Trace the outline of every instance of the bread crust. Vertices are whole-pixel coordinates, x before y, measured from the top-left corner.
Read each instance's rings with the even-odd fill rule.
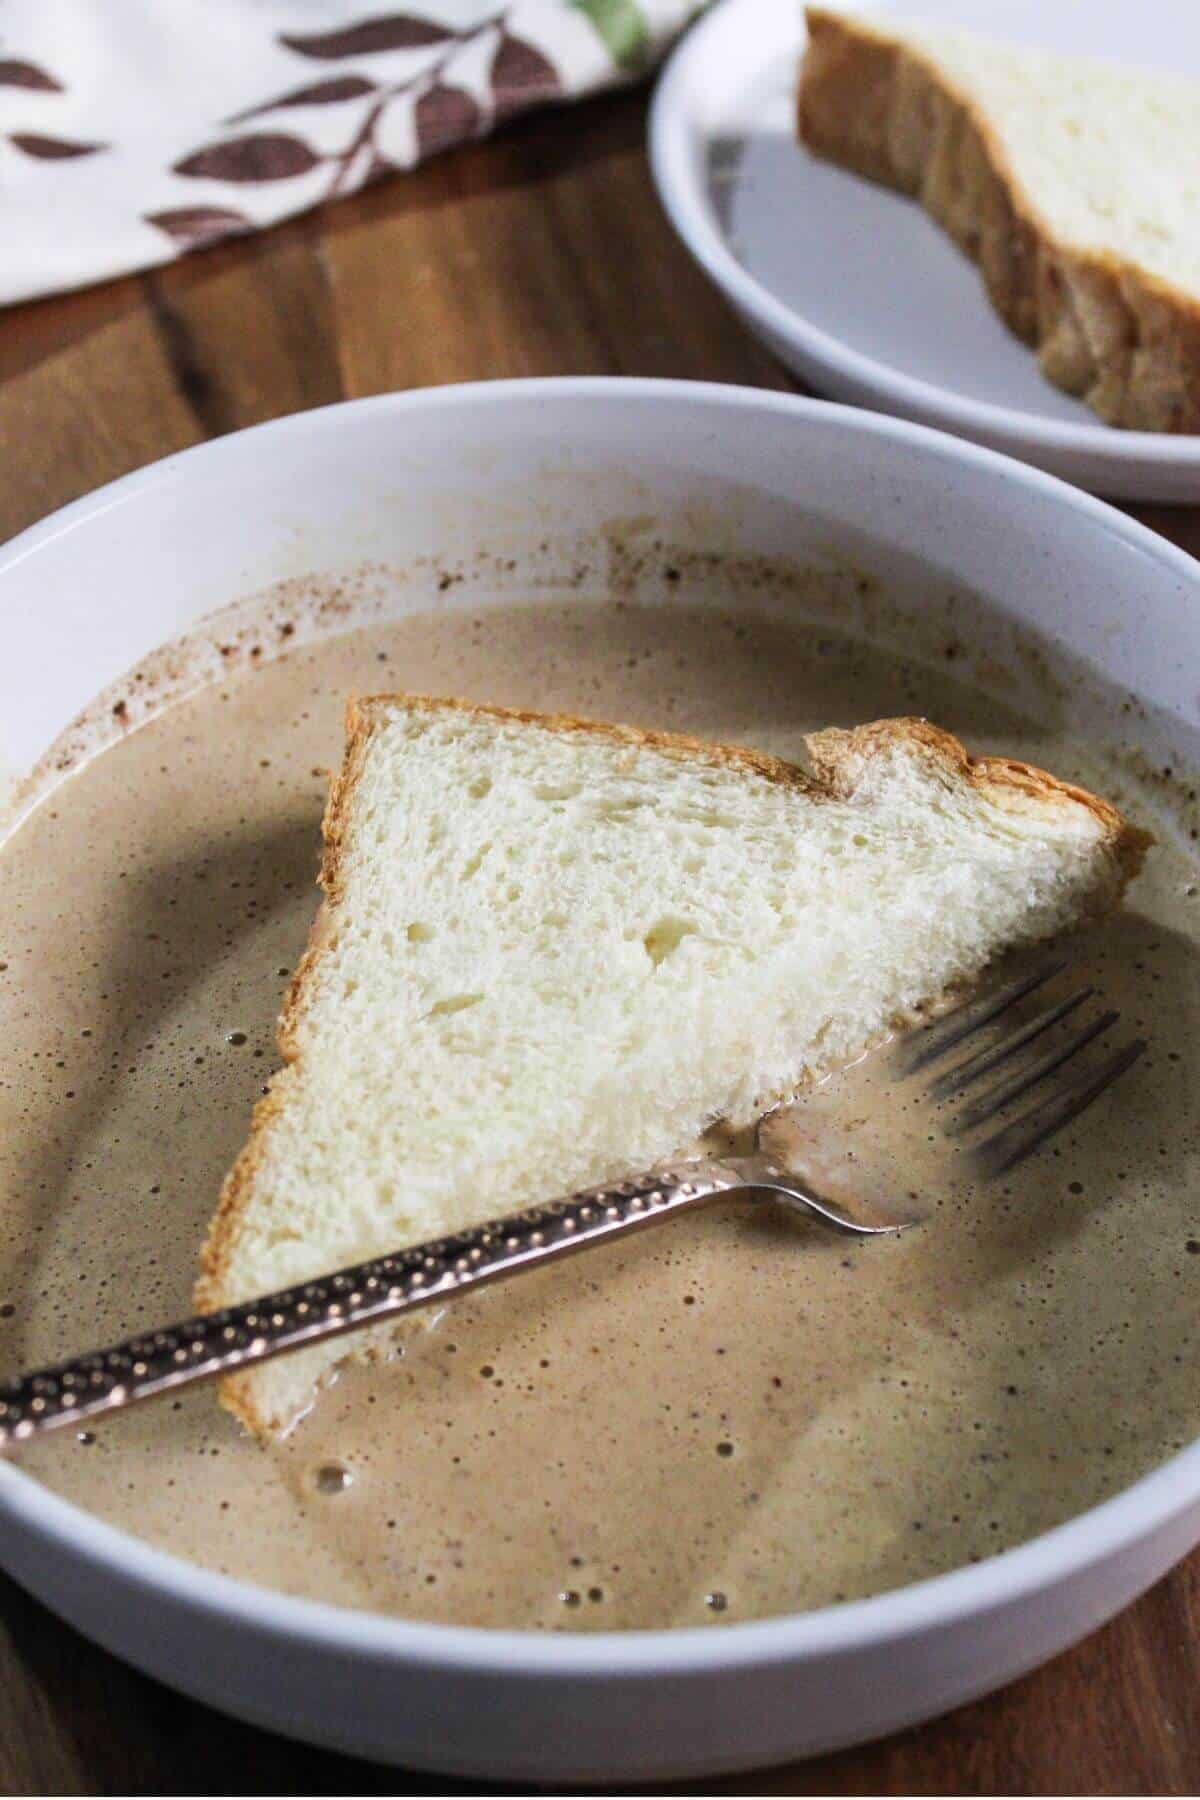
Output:
[[[851,729],[826,729],[806,739],[811,769],[750,748],[712,743],[686,734],[657,731],[446,698],[395,693],[350,700],[346,714],[346,738],[342,766],[332,781],[322,824],[323,854],[318,882],[323,892],[305,951],[289,983],[276,1030],[285,1070],[300,1061],[299,1027],[316,967],[336,937],[336,915],[343,891],[343,872],[355,794],[373,729],[396,708],[492,718],[559,733],[597,735],[635,750],[647,748],[689,760],[697,759],[804,790],[815,802],[852,795],[874,762],[901,744],[919,754],[946,784],[965,782],[996,806],[1025,811],[1080,804],[1096,819],[1114,861],[1114,901],[1139,869],[1153,837],[1128,823],[1107,801],[1032,766],[1004,757],[972,757],[955,737],[919,717],[889,719]],[[201,1269],[193,1300],[199,1312],[215,1311],[233,1302],[228,1283],[241,1224],[251,1203],[271,1123],[285,1106],[275,1078],[254,1110],[248,1142],[225,1180],[200,1258]],[[220,1400],[255,1435],[266,1440],[277,1427],[256,1406],[252,1375],[234,1376],[220,1383]]]
[[[809,39],[802,64],[797,111],[799,137],[816,153],[855,172],[919,198],[928,212],[979,265],[990,300],[1009,328],[1035,349],[1042,372],[1053,384],[1082,399],[1109,425],[1162,433],[1200,432],[1200,298],[1114,253],[1081,250],[1057,239],[1017,179],[989,118],[921,51],[889,36],[885,25],[811,6],[806,11]]]

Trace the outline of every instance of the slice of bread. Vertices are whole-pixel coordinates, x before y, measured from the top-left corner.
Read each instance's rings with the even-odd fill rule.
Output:
[[[895,720],[809,738],[810,772],[754,751],[571,719],[399,695],[351,704],[344,766],[332,789],[325,821],[324,902],[285,1005],[278,1034],[286,1065],[258,1107],[249,1143],[227,1180],[204,1252],[196,1303],[211,1310],[678,1155],[715,1118],[744,1121],[816,1070],[844,1062],[907,1010],[978,973],[998,950],[1052,933],[1116,902],[1147,841],[1105,803],[1017,762],[969,758],[956,740],[921,720]],[[265,1364],[224,1384],[223,1399],[258,1434],[285,1429],[333,1363],[387,1343],[387,1327]]]
[[[1200,83],[1180,76],[998,43],[972,35],[814,5],[807,10],[809,40],[801,71],[798,111],[799,136],[815,153],[914,196],[979,264],[988,294],[1010,329],[1037,348],[1040,367],[1052,382],[1085,400],[1109,424],[1158,432],[1197,433],[1200,423]]]

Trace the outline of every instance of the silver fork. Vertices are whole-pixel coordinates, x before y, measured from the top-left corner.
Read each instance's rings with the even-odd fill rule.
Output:
[[[0,1454],[36,1436],[381,1321],[669,1218],[723,1194],[762,1195],[835,1231],[866,1238],[897,1233],[927,1217],[911,1196],[872,1193],[842,1133],[819,1131],[822,1105],[809,1097],[766,1113],[756,1127],[752,1153],[685,1161],[615,1181],[209,1315],[196,1317],[0,1384]],[[896,1060],[897,1079],[918,1082],[938,1106],[974,1091],[975,1097],[944,1121],[948,1143],[966,1144],[978,1172],[989,1176],[1011,1168],[1081,1113],[1143,1053],[1147,1042],[1139,1037],[1083,1067],[1074,1059],[1117,1020],[1107,1010],[1034,1056],[1024,1054],[1092,999],[1092,988],[1081,988],[996,1036],[1006,1014],[1066,968],[1053,960],[907,1034]],[[1034,1089],[1044,1090],[1032,1104],[980,1138],[969,1135],[994,1122]],[[836,1083],[823,1091],[836,1120]],[[954,1060],[928,1083],[929,1073],[953,1055]]]

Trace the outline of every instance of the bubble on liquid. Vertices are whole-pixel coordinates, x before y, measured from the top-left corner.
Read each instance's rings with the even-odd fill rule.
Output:
[[[727,1596],[721,1591],[712,1591],[705,1595],[705,1605],[709,1610],[717,1613],[724,1612],[728,1606]]]
[[[561,1603],[570,1608],[578,1607],[581,1603],[582,1596],[578,1590],[566,1589],[560,1592],[558,1597]]]
[[[717,1444],[716,1449],[717,1455],[726,1458],[731,1457],[734,1453],[734,1445],[728,1441],[722,1441]]]
[[[227,1034],[227,1040],[231,1045],[238,1046],[244,1045],[248,1040],[246,1033],[241,1031],[233,1031]]]
[[[86,1446],[94,1444],[95,1440],[95,1434],[87,1430],[81,1430],[76,1434],[78,1442],[82,1445]]]
[[[353,1475],[345,1465],[331,1462],[320,1466],[315,1473],[314,1484],[318,1493],[325,1495],[334,1495],[342,1493],[352,1485]]]

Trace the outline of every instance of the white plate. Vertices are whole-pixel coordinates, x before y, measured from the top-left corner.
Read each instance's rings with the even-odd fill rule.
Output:
[[[432,566],[477,570],[440,602],[473,609],[504,584],[527,597],[533,570],[568,584],[580,562],[607,570],[615,524],[680,547],[855,569],[926,630],[953,601],[956,639],[976,643],[999,684],[1025,681],[1032,633],[1042,662],[1064,675],[1055,703],[1064,730],[1088,730],[1078,672],[1137,703],[1122,721],[1150,766],[1199,764],[1200,564],[1110,508],[1029,468],[902,421],[774,393],[658,381],[510,382],[391,395],[293,416],[169,458],[66,509],[0,551],[0,769],[28,770],[97,691],[215,610],[285,578],[308,575],[351,592],[366,581],[395,614],[428,606]],[[50,1493],[13,1463],[0,1462],[0,1562],[17,1580],[100,1644],[200,1700],[296,1736],[401,1763],[546,1785],[715,1772],[838,1747],[914,1723],[990,1689],[1041,1662],[1113,1615],[1200,1540],[1200,1442],[1101,1506],[1008,1553],[896,1592],[803,1615],[710,1629],[564,1636],[435,1626],[317,1604],[236,1582],[151,1548]],[[659,557],[645,556],[638,603],[662,600]],[[740,596],[746,609],[772,605],[752,584]]]
[[[1043,379],[1031,352],[1005,329],[987,299],[977,270],[916,203],[822,162],[796,142],[793,99],[804,36],[801,0],[723,0],[682,42],[660,80],[650,120],[651,163],[662,203],[686,246],[748,324],[787,364],[822,393],[950,430],[1116,499],[1200,501],[1200,438],[1116,430]],[[1058,49],[1161,62],[1200,76],[1200,8],[1175,0],[1092,0],[875,0],[873,10],[896,11]]]

